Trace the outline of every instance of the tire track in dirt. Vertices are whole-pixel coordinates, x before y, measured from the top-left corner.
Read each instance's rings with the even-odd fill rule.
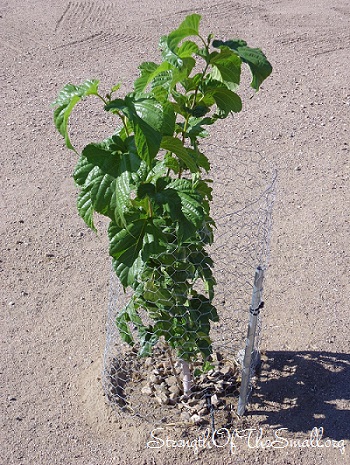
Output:
[[[342,7],[331,7],[331,9],[332,9],[338,13],[342,16],[346,18],[349,18],[350,16],[350,8]]]
[[[122,25],[124,32],[114,32],[117,25],[119,29],[121,25],[116,16],[116,8],[114,4],[110,3],[101,4],[96,2],[69,1],[62,9],[62,13],[56,22],[55,29],[55,33],[62,36],[65,40],[54,48],[54,50],[73,47],[86,48],[96,51],[101,50],[105,51],[115,48],[118,43],[124,48],[131,48],[133,43],[137,42],[142,43],[150,42],[150,38],[134,32],[133,28],[128,28],[124,22]],[[65,39],[68,35],[70,40]]]
[[[142,43],[150,42],[150,38],[139,35],[123,33],[116,33],[105,31],[101,31],[94,34],[56,46],[53,50],[56,50],[64,48],[79,47],[85,46],[92,50],[97,51],[101,50],[104,51],[110,50],[116,48],[118,43],[120,48],[132,48],[132,46],[135,42]]]
[[[100,3],[88,1],[87,2],[77,1],[69,1],[63,11],[56,23],[55,28],[55,33],[61,29],[67,30],[72,29],[74,30],[79,29],[83,29],[86,27],[93,28],[98,25],[99,29],[101,26],[111,25],[115,11],[115,6],[111,3],[100,4]]]
[[[339,31],[329,31],[326,33],[322,33],[318,34],[317,32],[311,36],[310,34],[304,33],[296,35],[294,31],[282,35],[276,39],[277,43],[283,46],[293,46],[294,51],[305,49],[305,45],[309,51],[309,55],[312,57],[316,57],[321,55],[333,53],[350,48],[350,34],[339,35]],[[331,41],[329,39],[330,36],[335,39]]]
[[[257,18],[262,15],[265,10],[264,8],[260,7],[247,3],[242,4],[235,1],[229,0],[225,0],[214,4],[207,7],[208,14],[212,20],[226,19],[229,14],[234,13],[235,15],[235,22],[239,18],[249,17],[250,19]]]
[[[34,49],[46,48],[47,42],[43,39],[42,41],[38,40],[38,35],[36,31],[31,32],[18,27],[18,24],[7,20],[5,24],[0,28],[0,49],[13,56],[25,53]]]

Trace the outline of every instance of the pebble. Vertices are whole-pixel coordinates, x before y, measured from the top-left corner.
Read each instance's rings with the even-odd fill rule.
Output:
[[[150,382],[154,384],[160,384],[162,378],[158,375],[152,373],[149,378]]]
[[[190,421],[191,415],[186,411],[182,411],[184,412],[181,412],[180,416],[181,420],[186,422],[189,421]]]
[[[214,406],[212,407],[217,407],[219,403],[219,400],[216,394],[215,394],[211,396],[211,404]]]
[[[155,397],[157,401],[160,405],[165,405],[169,403],[169,399],[166,393],[162,392],[157,392],[155,395]]]
[[[153,389],[148,385],[144,386],[141,390],[141,393],[145,395],[152,395],[153,393]]]
[[[174,395],[179,396],[181,392],[178,386],[176,385],[170,385],[168,389],[171,394],[176,394]]]
[[[196,414],[195,414],[190,417],[190,419],[191,423],[196,424],[198,424],[202,422],[202,417],[200,415]]]

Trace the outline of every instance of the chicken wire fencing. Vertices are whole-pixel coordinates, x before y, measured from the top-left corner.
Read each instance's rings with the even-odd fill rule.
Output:
[[[153,327],[157,318],[164,319],[163,324],[169,324],[169,335],[166,340],[162,336],[154,345],[149,336],[152,351],[144,357],[139,356],[138,334],[138,322],[128,324],[127,332],[136,341],[132,347],[124,341],[115,321],[133,296],[132,291],[124,291],[113,271],[111,275],[102,381],[107,401],[120,412],[138,416],[150,422],[201,424],[206,423],[227,424],[239,409],[243,414],[252,387],[252,383],[259,361],[259,346],[261,319],[260,314],[263,273],[267,266],[276,178],[276,173],[263,154],[250,150],[245,150],[207,143],[206,151],[211,161],[211,171],[210,176],[213,181],[213,200],[211,206],[211,213],[216,225],[213,244],[205,248],[208,255],[201,254],[204,269],[208,262],[209,255],[213,261],[213,273],[216,282],[213,302],[218,318],[213,318],[212,308],[203,297],[207,290],[204,282],[199,278],[196,290],[197,294],[192,299],[191,309],[183,303],[189,296],[179,296],[179,309],[167,306],[167,293],[151,296],[152,286],[147,287],[148,297],[152,302],[164,300],[163,313],[156,307],[154,318],[138,307],[137,316],[145,327]],[[185,256],[180,248],[174,243],[172,254],[180,268],[174,269],[169,254],[158,256],[159,269],[172,285],[177,281],[174,291],[185,288],[189,280],[194,280],[192,265],[199,255],[195,253]],[[198,338],[201,326],[210,323],[210,337],[212,345],[212,354],[204,367],[202,356],[196,360],[187,360],[186,347],[191,348],[193,337]],[[260,270],[260,288],[256,290],[257,269]],[[182,341],[181,351],[175,349],[178,336]],[[171,324],[166,321],[168,315],[172,316]]]

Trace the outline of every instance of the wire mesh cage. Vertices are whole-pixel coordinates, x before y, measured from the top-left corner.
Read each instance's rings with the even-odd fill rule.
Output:
[[[212,421],[214,412],[218,423],[227,423],[227,418],[236,407],[238,400],[248,319],[248,311],[252,296],[254,272],[259,265],[263,270],[267,267],[269,240],[271,229],[276,173],[263,155],[255,151],[213,144],[209,142],[204,148],[211,161],[211,178],[213,182],[213,198],[211,206],[211,214],[215,222],[214,242],[203,250],[183,249],[174,242],[173,250],[154,257],[153,271],[145,275],[141,293],[123,289],[112,270],[110,282],[110,297],[107,319],[107,332],[103,370],[103,386],[108,401],[121,412],[138,416],[152,422],[185,422],[200,424]],[[137,313],[135,318],[128,318],[127,337],[123,336],[123,325],[116,326],[116,321],[124,311]],[[212,269],[215,280],[215,295],[212,302],[206,279],[208,269]],[[153,338],[155,322],[160,320],[167,329],[166,337]],[[142,309],[142,298],[154,306],[154,315]],[[258,354],[259,334],[255,338],[254,354]],[[164,286],[153,287],[153,283],[158,279],[164,280]],[[198,357],[190,357],[199,348],[202,355]],[[210,325],[210,342],[205,335]],[[258,361],[252,357],[252,368]],[[140,338],[144,340],[142,346],[137,342]],[[153,328],[153,332],[147,333],[147,328]],[[128,339],[135,341],[132,346]],[[207,234],[204,230],[197,234]]]

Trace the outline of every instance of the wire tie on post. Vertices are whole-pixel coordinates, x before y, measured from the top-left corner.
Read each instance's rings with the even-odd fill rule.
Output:
[[[255,316],[259,315],[260,311],[264,306],[264,302],[262,301],[257,308],[253,309],[255,308],[250,307],[250,313],[254,316]]]

